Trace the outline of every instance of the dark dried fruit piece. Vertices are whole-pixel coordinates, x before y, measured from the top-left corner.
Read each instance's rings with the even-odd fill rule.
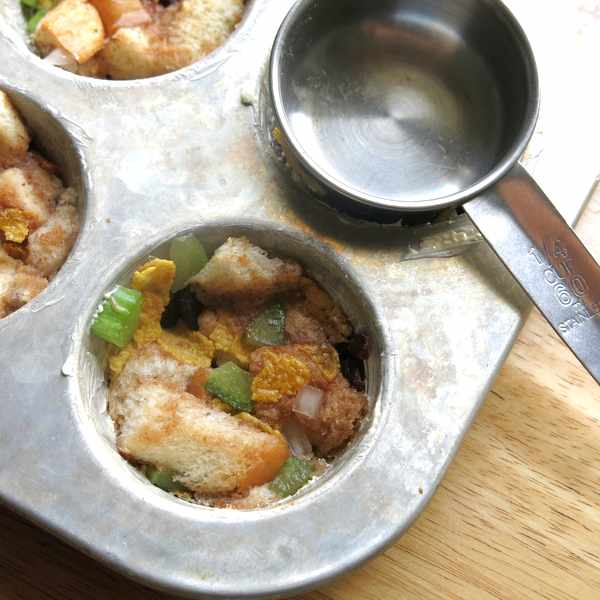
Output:
[[[340,358],[341,373],[347,380],[352,388],[360,392],[365,392],[365,373],[364,362],[353,357],[348,356],[344,358]]]
[[[161,326],[165,329],[172,329],[176,327],[179,320],[182,320],[189,329],[193,331],[199,330],[198,317],[203,307],[188,286],[172,295],[169,303],[163,312],[161,319]]]
[[[358,334],[352,337],[348,342],[340,343],[335,346],[340,359],[341,372],[355,390],[362,392],[365,390],[365,381],[366,377],[365,370],[364,361],[368,359],[369,353],[367,338],[364,335]]]

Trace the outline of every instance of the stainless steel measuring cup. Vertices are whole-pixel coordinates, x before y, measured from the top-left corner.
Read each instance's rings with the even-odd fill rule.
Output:
[[[356,214],[421,213],[461,205],[546,318],[596,380],[600,383],[600,267],[538,186],[518,162],[534,130],[539,108],[538,76],[532,50],[521,27],[506,7],[496,0],[298,0],[282,24],[273,47],[270,68],[270,86],[275,112],[286,140],[286,147],[305,170],[328,190],[327,201]]]

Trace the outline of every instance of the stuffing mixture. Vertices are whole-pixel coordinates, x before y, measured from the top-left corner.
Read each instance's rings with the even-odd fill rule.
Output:
[[[122,80],[152,77],[177,70],[197,61],[224,43],[242,19],[245,0],[21,0],[32,39],[42,57],[51,64],[84,76]]]
[[[325,470],[328,461],[349,443],[367,412],[364,362],[367,357],[367,339],[355,334],[349,320],[332,298],[304,273],[299,263],[271,256],[244,238],[229,238],[209,259],[201,242],[192,234],[172,240],[168,259],[151,259],[136,270],[128,286],[118,286],[106,296],[92,322],[91,332],[108,342],[109,413],[114,423],[118,451],[158,487],[191,501],[218,507],[257,508],[292,495]]]
[[[62,266],[77,236],[79,225],[76,194],[72,188],[65,188],[57,174],[56,166],[30,149],[30,137],[26,127],[17,111],[6,94],[0,90],[0,318],[7,316],[30,301],[46,288],[49,281]]]

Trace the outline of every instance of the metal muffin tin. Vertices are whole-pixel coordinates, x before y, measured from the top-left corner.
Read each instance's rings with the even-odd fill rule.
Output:
[[[274,151],[270,137],[271,119],[265,77],[271,42],[292,0],[255,0],[249,3],[243,24],[224,46],[203,61],[181,71],[153,79],[130,82],[110,82],[80,78],[46,65],[28,50],[17,0],[0,6],[0,86],[12,96],[46,154],[60,164],[65,181],[81,191],[82,230],[72,254],[46,291],[30,304],[0,322],[1,411],[0,428],[0,499],[7,505],[103,563],[144,584],[188,597],[250,598],[283,596],[310,589],[365,561],[406,530],[430,499],[505,357],[529,307],[522,294],[463,216],[417,229],[357,222],[331,211],[295,185]],[[370,415],[355,441],[322,479],[294,499],[265,510],[239,511],[212,509],[179,501],[147,483],[116,453],[107,421],[99,346],[88,335],[89,320],[103,293],[175,234],[194,229],[213,247],[228,235],[242,233],[276,253],[295,257],[346,309],[357,328],[372,337],[374,350],[369,362]],[[569,198],[552,195],[572,222],[584,201],[596,169],[579,143],[569,172],[579,186]],[[543,115],[538,132],[557,115]],[[537,137],[533,149],[544,150],[543,139]]]

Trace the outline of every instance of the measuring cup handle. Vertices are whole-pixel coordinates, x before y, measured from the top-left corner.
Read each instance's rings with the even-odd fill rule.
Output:
[[[522,166],[516,165],[498,184],[479,197],[465,204],[465,210],[492,248],[521,285],[549,322],[595,379],[600,384],[600,267],[576,235],[532,178]]]

